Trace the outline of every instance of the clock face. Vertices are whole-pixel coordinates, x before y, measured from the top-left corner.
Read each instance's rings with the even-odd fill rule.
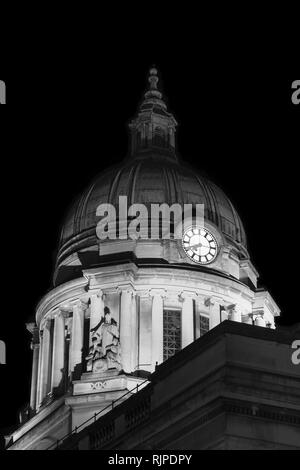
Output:
[[[184,233],[182,241],[183,248],[190,259],[199,264],[208,264],[214,261],[217,255],[218,247],[217,242],[215,238],[209,231],[202,227],[192,226]]]

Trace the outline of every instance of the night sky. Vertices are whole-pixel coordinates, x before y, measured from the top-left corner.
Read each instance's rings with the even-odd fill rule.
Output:
[[[31,365],[30,334],[26,331],[25,322],[33,317],[36,304],[51,287],[51,279],[60,228],[64,215],[75,196],[84,190],[94,176],[109,165],[122,161],[127,152],[127,123],[134,115],[147,85],[148,68],[154,63],[158,68],[161,79],[158,84],[179,124],[177,132],[177,149],[182,158],[206,174],[225,191],[238,211],[245,225],[251,259],[260,274],[260,284],[268,289],[282,310],[281,324],[290,324],[299,321],[298,277],[294,272],[298,262],[298,218],[300,106],[291,103],[291,83],[298,77],[280,78],[282,73],[267,68],[263,61],[249,61],[232,57],[208,57],[198,52],[169,55],[168,48],[137,53],[133,48],[104,55],[94,47],[78,53],[63,50],[60,55],[34,60],[27,56],[24,68],[16,62],[5,71],[0,67],[0,79],[7,81],[7,106],[1,118],[1,151],[2,293],[2,307],[0,337],[7,345],[7,366],[1,366],[1,400],[0,429],[16,424],[18,410],[29,401]]]

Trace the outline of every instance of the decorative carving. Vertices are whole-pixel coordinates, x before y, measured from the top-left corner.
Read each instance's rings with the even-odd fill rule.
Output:
[[[100,381],[98,382],[92,383],[90,384],[91,388],[91,390],[96,390],[96,391],[104,389],[107,385],[107,382],[105,381]]]
[[[149,292],[150,297],[159,296],[163,299],[165,299],[167,297],[167,293],[166,289],[158,288],[151,288]]]
[[[231,315],[236,312],[236,304],[233,304],[229,305],[226,307],[225,308],[227,312]]]
[[[104,315],[96,326],[90,330],[91,338],[91,344],[87,358],[86,356],[87,366],[87,371],[102,372],[112,369],[121,370],[120,349],[120,338],[119,329],[116,321],[111,316],[110,310],[106,305],[104,308]]]
[[[183,301],[187,299],[193,299],[193,300],[197,298],[198,296],[198,294],[196,292],[192,291],[182,291],[178,296],[180,301]]]
[[[39,345],[39,331],[38,326],[33,322],[29,322],[31,323],[26,323],[26,327],[28,331],[32,334],[31,349],[33,349]]]
[[[127,285],[129,286],[120,286],[117,288],[117,292],[118,294],[122,294],[124,292],[131,294],[133,298],[136,294],[135,291],[131,285]]]
[[[215,303],[214,299],[212,297],[208,297],[204,299],[204,305],[207,307],[213,306]]]
[[[78,299],[72,304],[72,308],[74,311],[74,307],[78,308],[84,311],[89,307],[89,299]]]
[[[60,313],[66,321],[67,320],[68,320],[71,315],[72,310],[61,310]]]
[[[50,318],[46,318],[46,320],[45,318],[42,324],[41,322],[40,330],[43,332],[44,329],[49,329],[51,325],[51,320]],[[43,336],[43,333],[42,334]]]

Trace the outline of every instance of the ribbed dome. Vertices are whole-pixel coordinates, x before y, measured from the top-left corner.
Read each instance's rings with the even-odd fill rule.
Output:
[[[246,236],[241,220],[229,199],[219,187],[190,168],[170,159],[163,158],[159,155],[148,155],[147,158],[130,160],[119,166],[107,170],[97,177],[77,201],[70,211],[62,230],[60,245],[60,254],[70,254],[76,246],[76,250],[82,247],[93,245],[96,237],[95,229],[99,219],[96,215],[96,208],[103,203],[111,203],[118,209],[119,196],[127,196],[129,205],[140,202],[148,207],[153,203],[166,203],[170,205],[174,203],[185,204],[204,204],[205,210],[205,218],[217,226],[222,233],[233,241],[246,247]]]
[[[174,117],[168,110],[161,93],[157,88],[158,78],[156,68],[151,68],[149,79],[149,89],[145,94],[136,116],[129,125],[131,136],[130,157],[120,165],[107,170],[97,177],[72,207],[64,224],[62,231],[57,262],[57,267],[63,264],[65,259],[76,253],[80,253],[84,250],[91,250],[100,243],[96,235],[96,227],[100,219],[96,214],[97,209],[100,204],[109,203],[113,205],[118,212],[119,196],[127,196],[128,207],[134,203],[146,205],[148,209],[151,204],[194,204],[204,204],[205,214],[205,219],[215,225],[242,256],[247,256],[245,232],[239,216],[224,192],[213,183],[179,161],[176,154],[176,141],[175,136],[177,123]],[[89,267],[93,263],[88,261],[83,264]]]

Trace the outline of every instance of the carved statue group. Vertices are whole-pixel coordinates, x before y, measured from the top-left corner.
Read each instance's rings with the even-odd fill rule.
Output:
[[[106,371],[110,369],[114,369],[121,370],[120,338],[119,329],[116,321],[112,318],[109,307],[105,306],[104,311],[104,315],[96,326],[90,330],[91,341],[90,342],[89,354],[86,358],[87,364],[87,371],[100,372]]]

